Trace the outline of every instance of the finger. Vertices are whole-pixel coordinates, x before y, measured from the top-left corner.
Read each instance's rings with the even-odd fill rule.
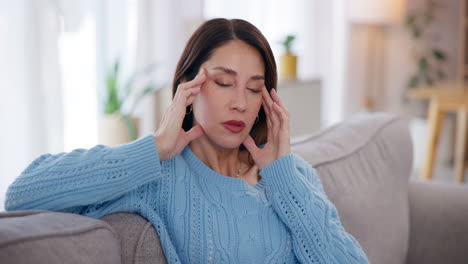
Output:
[[[257,155],[260,150],[256,145],[255,141],[253,139],[249,134],[245,140],[244,140],[243,144],[246,148],[251,154],[253,159],[255,160],[257,156]]]
[[[265,101],[262,101],[262,106],[264,110],[267,121],[270,121],[271,122],[270,118],[271,114],[271,112],[268,106]]]
[[[201,91],[201,87],[200,86],[196,86],[188,89],[180,89],[180,91],[178,90],[176,95],[174,99],[175,102],[178,103],[185,104],[185,103],[191,95],[195,95],[199,93]]]
[[[267,124],[268,129],[271,129],[272,128],[271,117],[271,112],[268,106],[265,101],[264,99],[262,102],[262,105],[265,113]]]
[[[186,133],[187,142],[189,142],[203,135],[204,133],[204,131],[200,125],[197,125],[193,127]]]
[[[270,118],[270,114],[268,110],[265,110],[269,107],[266,104],[266,102],[262,101],[262,105],[264,109],[266,117],[267,127],[268,131],[267,136],[267,141],[271,141],[272,131],[271,132],[272,126],[271,120]]]
[[[269,109],[271,109],[273,101],[266,87],[264,86],[263,85],[262,94],[262,95],[266,103],[269,107]]]
[[[272,99],[268,93],[263,97],[268,97],[264,99],[266,102],[269,107],[271,124],[272,136],[275,136],[278,131],[279,130],[280,124],[279,118],[277,113],[274,109],[274,105],[275,103]],[[268,105],[268,100],[271,103]]]
[[[270,108],[268,104],[267,103],[265,95],[266,93],[263,92],[263,90],[262,91],[262,102],[263,108],[265,112],[265,113],[267,116],[270,115]],[[265,88],[263,89],[265,90],[267,89]]]
[[[277,123],[278,119],[275,115],[273,111],[274,111],[272,107],[274,102],[272,99],[265,86],[264,85],[263,93],[262,93],[264,101],[267,106],[267,110],[269,115],[270,120],[271,120],[272,127],[273,129],[276,123]]]
[[[181,127],[184,119],[186,110],[185,107],[179,107],[178,105],[174,104],[173,103],[166,111],[164,117],[165,124],[164,127],[173,133],[177,133]]]
[[[188,93],[185,91],[190,90],[193,88],[197,88],[201,89],[202,84],[206,81],[206,74],[204,68],[202,67],[199,72],[197,76],[191,81],[182,83],[178,86],[174,99],[175,100],[179,100],[179,102],[182,98],[183,100],[186,105],[190,105],[190,103],[185,103],[188,98],[193,92],[191,91]]]
[[[287,108],[281,100],[276,90],[272,89],[272,93],[271,94],[274,101],[282,108],[285,113],[285,114],[289,116],[289,112]]]
[[[284,131],[288,131],[289,129],[289,118],[281,107],[275,102],[273,106],[273,107],[277,114],[279,118],[280,122],[280,129]]]
[[[206,75],[204,71],[201,71],[193,80],[186,82],[180,83],[177,90],[176,95],[179,90],[184,90],[199,86],[201,86],[206,80]]]
[[[199,71],[193,80],[192,80],[188,82],[187,81],[187,85],[189,83],[193,83],[193,85],[199,85],[201,81],[202,82],[205,78],[206,80],[206,76],[207,76],[204,68],[202,67],[200,67]]]
[[[186,97],[185,102],[185,106],[187,106],[193,103],[193,102],[196,98],[196,96],[200,93],[201,89],[200,87],[197,87],[193,88],[189,89],[191,90],[187,90],[185,95]]]

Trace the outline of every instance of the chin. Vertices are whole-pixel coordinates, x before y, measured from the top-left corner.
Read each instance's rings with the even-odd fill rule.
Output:
[[[239,148],[242,143],[245,139],[246,138],[245,136],[241,138],[241,136],[237,135],[239,136],[230,136],[226,137],[220,136],[214,137],[208,136],[208,139],[216,145],[223,148],[228,149],[234,149]]]

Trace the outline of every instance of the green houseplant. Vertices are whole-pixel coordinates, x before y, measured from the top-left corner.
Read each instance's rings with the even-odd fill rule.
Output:
[[[128,79],[122,82],[120,79],[121,78],[120,67],[120,61],[118,58],[113,64],[112,68],[107,72],[105,82],[105,94],[102,103],[104,116],[113,116],[117,117],[119,122],[123,122],[126,128],[127,135],[129,140],[132,141],[138,138],[137,122],[133,115],[135,109],[143,98],[161,89],[163,86],[156,86],[153,82],[143,80],[156,71],[156,65],[152,64],[140,70],[133,72]],[[136,92],[137,82],[144,87],[141,91]],[[116,133],[119,131],[109,131],[105,133]]]
[[[291,50],[292,45],[296,37],[293,35],[287,35],[280,43],[284,48],[284,52],[285,52],[280,58],[280,78],[283,80],[287,80],[296,79],[297,71],[297,56],[294,55]]]
[[[293,41],[295,40],[295,36],[293,35],[287,35],[283,41],[281,43],[285,49],[286,54],[287,53],[291,53],[291,49]]]
[[[436,19],[436,11],[439,7],[436,2],[429,0],[423,10],[414,10],[408,13],[405,20],[405,27],[414,41],[414,46],[412,51],[414,60],[416,65],[416,70],[409,78],[407,84],[407,89],[415,88],[421,85],[425,85],[432,86],[437,82],[446,78],[446,75],[444,71],[444,63],[447,59],[445,52],[434,44],[432,40],[434,39],[430,30]]]

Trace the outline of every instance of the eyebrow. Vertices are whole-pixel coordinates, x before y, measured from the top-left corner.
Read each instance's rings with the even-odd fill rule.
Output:
[[[230,75],[236,76],[237,74],[237,72],[231,69],[220,66],[218,66],[211,69],[213,70],[217,70],[222,71]],[[252,80],[265,80],[264,76],[260,75],[255,75],[250,78]]]

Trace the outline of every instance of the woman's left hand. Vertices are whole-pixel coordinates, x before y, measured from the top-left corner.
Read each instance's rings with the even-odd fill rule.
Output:
[[[263,148],[258,148],[255,143],[252,137],[249,135],[243,143],[247,150],[251,153],[252,157],[259,169],[262,169],[269,164],[278,159],[289,154],[290,150],[289,123],[289,114],[288,110],[282,102],[274,89],[271,89],[271,97],[265,86],[262,90],[262,105],[266,115],[268,131],[267,143],[265,144]]]

